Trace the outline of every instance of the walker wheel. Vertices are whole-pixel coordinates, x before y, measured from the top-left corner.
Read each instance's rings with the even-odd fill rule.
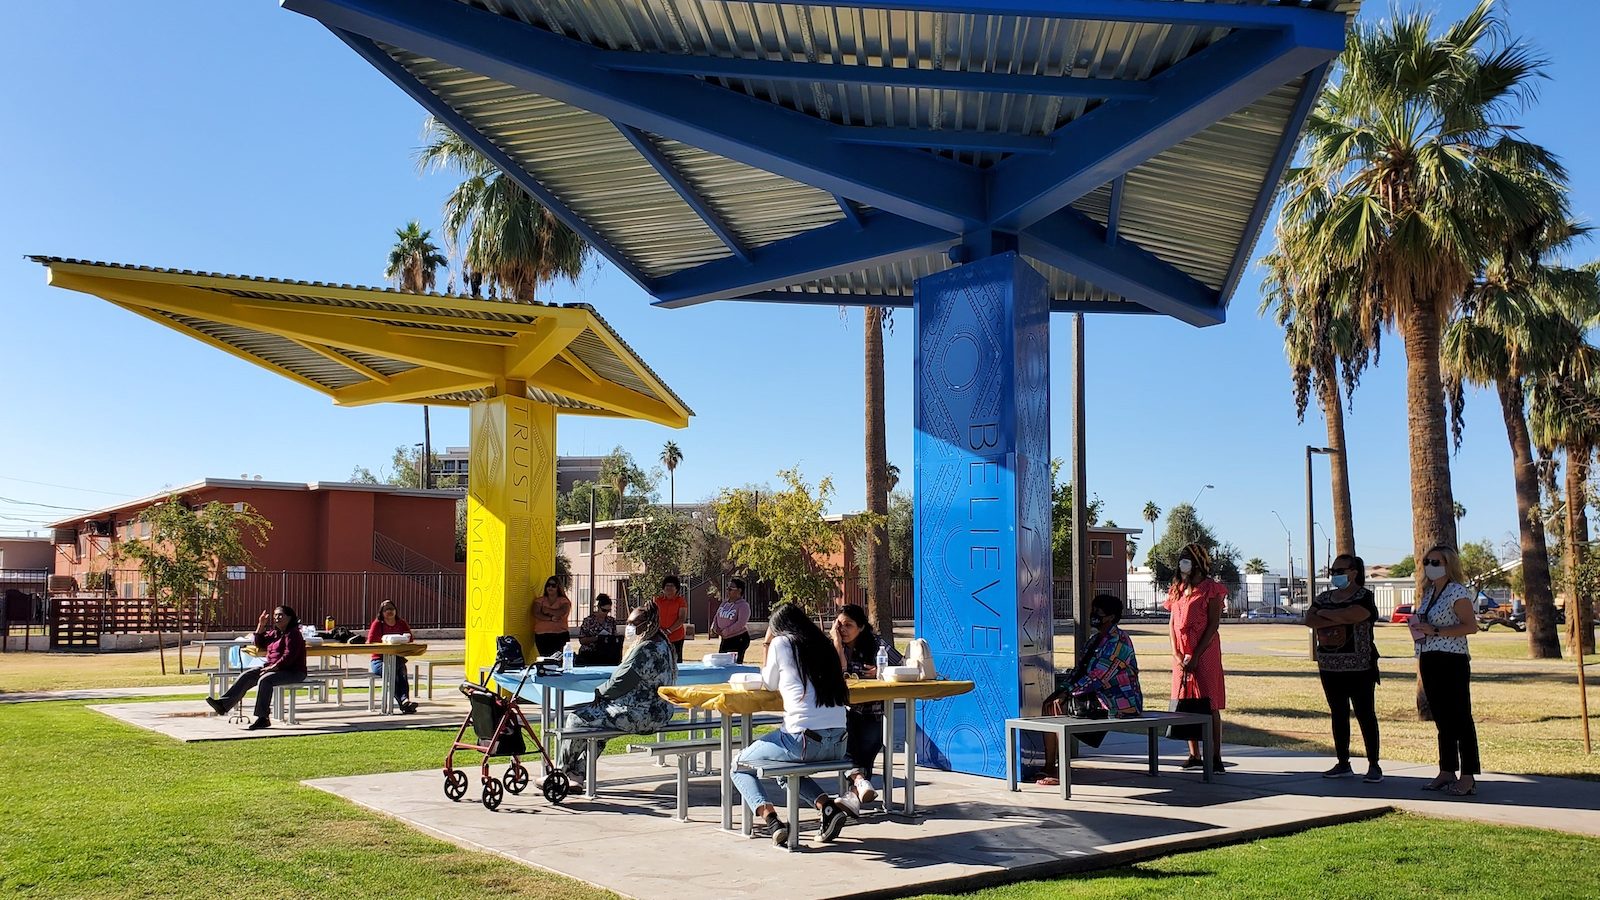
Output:
[[[505,773],[503,780],[505,789],[514,794],[519,794],[526,789],[530,782],[530,774],[528,769],[519,763],[514,763]]]
[[[560,804],[570,794],[571,786],[569,780],[564,772],[557,770],[547,774],[541,785],[541,792],[547,801],[553,804]]]
[[[487,810],[494,811],[499,807],[504,796],[504,791],[499,779],[485,779],[483,783],[482,804]]]
[[[460,801],[465,794],[468,786],[468,779],[466,773],[461,770],[452,770],[447,773],[445,778],[444,791],[447,797],[453,801]]]

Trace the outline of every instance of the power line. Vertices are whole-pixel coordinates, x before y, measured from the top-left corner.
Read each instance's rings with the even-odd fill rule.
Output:
[[[101,494],[127,499],[133,499],[134,495],[121,492],[114,492],[74,486],[28,480],[10,476],[0,475],[0,480],[5,480],[40,486],[44,486],[76,491]]]
[[[78,512],[88,512],[93,510],[85,508],[55,505],[0,496],[0,501],[19,505],[43,507],[43,508]]]

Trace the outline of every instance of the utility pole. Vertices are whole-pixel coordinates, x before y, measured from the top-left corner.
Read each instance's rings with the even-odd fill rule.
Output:
[[[1293,604],[1294,592],[1294,561],[1292,545],[1292,534],[1278,513],[1273,509],[1273,514],[1285,532],[1287,541],[1288,581],[1289,603]],[[1277,598],[1274,598],[1273,606],[1277,607]]]
[[[1072,460],[1073,472],[1072,533],[1074,621],[1074,658],[1087,646],[1090,596],[1093,573],[1089,571],[1087,524],[1086,448],[1085,328],[1083,313],[1073,314],[1073,439]]]
[[[424,431],[424,437],[422,453],[422,488],[431,490],[433,486],[433,474],[431,468],[431,438],[430,411],[428,405],[423,405]]]

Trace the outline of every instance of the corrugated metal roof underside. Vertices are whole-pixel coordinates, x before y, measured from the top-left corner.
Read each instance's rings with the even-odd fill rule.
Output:
[[[567,347],[567,351],[600,379],[658,401],[688,408],[590,304],[554,305],[517,303],[448,295],[410,293],[357,285],[279,280],[187,270],[127,265],[58,257],[36,256],[32,259],[48,266],[83,267],[90,274],[136,273],[131,280],[154,274],[163,282],[231,298],[263,301],[291,311],[297,306],[350,310],[352,318],[381,323],[394,329],[514,338],[520,332],[494,327],[496,323],[526,326],[536,323],[545,309],[583,309],[594,319]],[[369,382],[365,375],[313,351],[294,339],[194,316],[149,309],[146,311],[332,391]],[[327,350],[390,378],[421,367],[373,353],[326,346]],[[602,411],[595,405],[530,386],[528,397],[567,410]],[[466,403],[484,396],[483,390],[429,396],[425,402]],[[653,386],[592,326],[597,325],[662,387]],[[422,314],[459,321],[462,325],[397,320],[384,315]],[[472,301],[475,308],[430,305],[430,296],[452,301]]]
[[[1122,80],[1146,80],[1225,34],[1224,30],[1064,19],[1003,17],[720,0],[458,0],[608,50],[806,62],[818,65],[889,66]],[[732,255],[702,220],[607,119],[404,50],[383,46],[390,55],[592,227],[647,277],[658,277]],[[1135,169],[1126,176],[1119,233],[1214,290],[1222,287],[1241,244],[1257,237],[1245,233],[1302,84],[1299,79]],[[730,89],[843,126],[1048,135],[1094,106],[1097,100],[941,90],[712,79]],[[843,215],[826,192],[672,140],[650,138],[743,245],[754,249],[838,221]],[[878,269],[791,286],[798,290],[904,294],[917,274],[944,264],[928,259],[907,259]],[[1121,300],[1059,271],[1050,278],[1058,299]],[[1104,224],[1110,191],[1103,187],[1073,205]],[[1001,153],[941,153],[982,168],[1005,158]],[[1311,0],[1296,4],[1352,14],[1357,0]]]

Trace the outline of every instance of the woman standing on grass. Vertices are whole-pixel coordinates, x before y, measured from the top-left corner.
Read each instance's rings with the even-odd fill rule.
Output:
[[[786,602],[773,611],[766,634],[763,687],[780,692],[784,708],[784,724],[754,741],[738,755],[737,766],[753,766],[773,762],[806,762],[839,759],[845,757],[848,692],[838,651],[832,641],[800,607]],[[732,778],[746,806],[764,823],[774,844],[786,846],[790,828],[799,824],[782,822],[757,777],[749,771],[737,768]],[[800,779],[800,796],[818,809],[822,817],[820,841],[831,842],[842,828],[849,813],[826,794],[812,777]]]
[[[1335,557],[1329,569],[1331,589],[1320,594],[1308,610],[1303,624],[1314,630],[1317,663],[1322,687],[1330,708],[1337,764],[1323,774],[1324,779],[1354,777],[1350,763],[1351,707],[1361,728],[1368,768],[1363,780],[1368,783],[1381,782],[1379,726],[1375,710],[1375,692],[1379,675],[1373,629],[1379,615],[1372,592],[1366,588],[1364,560],[1348,553]]]
[[[1180,552],[1177,566],[1180,577],[1171,585],[1165,606],[1170,612],[1170,630],[1173,648],[1172,698],[1200,697],[1209,700],[1212,714],[1212,745],[1213,771],[1221,773],[1224,767],[1221,758],[1222,730],[1221,711],[1227,707],[1219,629],[1227,592],[1224,586],[1211,578],[1211,556],[1199,543],[1191,543]],[[1190,740],[1188,757],[1182,767],[1187,769],[1204,767],[1199,742]]]
[[[1466,588],[1457,552],[1450,547],[1432,547],[1422,560],[1423,578],[1418,590],[1417,612],[1408,623],[1415,644],[1422,686],[1438,732],[1439,774],[1422,789],[1442,791],[1457,797],[1476,794],[1475,776],[1480,772],[1479,750],[1471,705],[1470,685],[1471,675],[1467,637],[1479,631],[1470,594]]]

